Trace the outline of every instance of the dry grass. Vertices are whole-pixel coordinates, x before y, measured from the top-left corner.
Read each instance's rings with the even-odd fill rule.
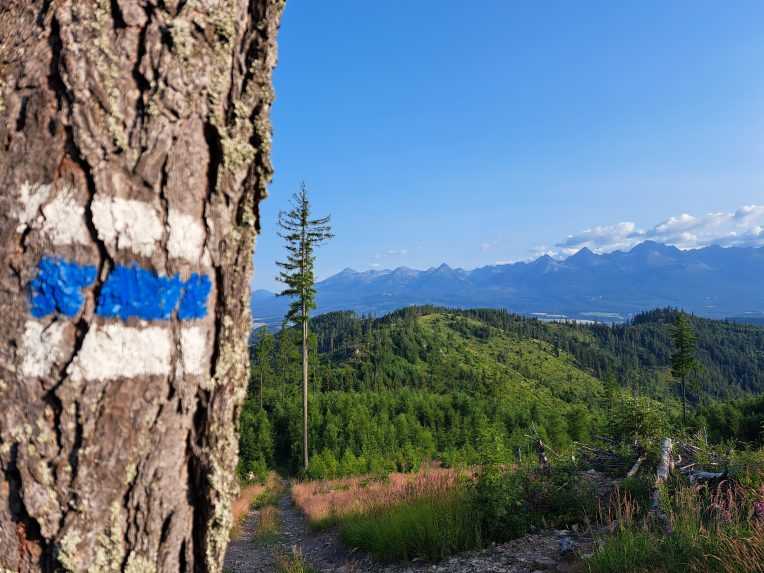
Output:
[[[262,540],[274,537],[278,534],[280,524],[279,511],[275,506],[269,505],[260,510],[258,520],[257,528],[255,534],[255,538]]]
[[[680,486],[674,490],[667,508],[672,531],[667,534],[656,528],[645,512],[641,510],[628,493],[615,491],[605,518],[613,534],[587,564],[592,573],[615,573],[651,571],[687,571],[693,573],[764,573],[764,513],[759,513],[757,509],[764,500],[764,490],[756,491],[726,480],[713,489],[702,486]],[[655,567],[655,563],[663,564],[661,568]]]
[[[241,525],[248,514],[252,505],[258,497],[265,493],[267,487],[262,484],[255,484],[242,487],[239,495],[232,505],[232,512],[233,526],[229,538],[234,539],[240,537]]]
[[[317,571],[309,566],[303,558],[301,550],[298,546],[292,547],[291,553],[274,554],[276,569],[277,573],[314,573]]]
[[[276,473],[271,472],[268,477],[265,484],[251,484],[242,487],[239,495],[232,505],[231,511],[232,511],[233,526],[230,535],[231,540],[239,537],[242,523],[254,505],[267,494],[275,491],[274,495],[278,493],[281,483]]]
[[[307,517],[311,525],[318,526],[330,524],[345,516],[366,513],[380,508],[391,507],[426,496],[437,497],[454,490],[463,480],[473,476],[453,469],[428,468],[414,474],[392,473],[385,479],[377,479],[370,477],[357,477],[337,480],[305,482],[295,484],[292,488],[292,497],[295,503]]]

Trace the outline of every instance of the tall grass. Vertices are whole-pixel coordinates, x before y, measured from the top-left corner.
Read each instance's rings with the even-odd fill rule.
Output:
[[[348,516],[363,514],[395,506],[424,497],[438,497],[457,488],[469,475],[451,469],[429,468],[414,474],[394,473],[383,479],[371,477],[360,477],[326,481],[305,482],[296,484],[292,487],[292,499],[307,517],[312,526],[321,527],[336,524]]]
[[[480,545],[479,523],[471,497],[471,474],[450,469],[428,468],[415,474],[390,474],[385,480],[366,477],[296,484],[292,489],[293,499],[315,528],[339,523],[343,540],[350,546],[362,549],[382,560],[439,559],[458,551],[475,548]]]
[[[617,492],[611,500],[608,516],[613,533],[587,563],[591,573],[668,572],[675,571],[733,573],[764,573],[764,520],[756,515],[756,498],[764,492],[753,491],[736,482],[726,481],[714,488],[673,484],[667,508],[671,531],[666,534],[651,521],[645,507],[641,507],[627,492]]]
[[[260,541],[268,541],[274,539],[278,534],[280,526],[280,518],[278,509],[272,505],[268,505],[260,510],[258,520],[257,527],[255,533],[255,538]]]
[[[280,553],[274,555],[276,569],[277,573],[318,573],[317,570],[310,566],[305,560],[299,547],[292,547],[291,553]]]
[[[276,505],[284,490],[284,484],[277,474],[274,472],[270,472],[265,482],[266,488],[259,495],[255,497],[251,505],[251,509],[260,509],[269,505]]]
[[[466,490],[452,490],[438,495],[430,495],[401,503],[395,506],[381,506],[367,512],[350,516],[342,521],[341,528],[343,541],[349,545],[365,550],[378,559],[390,561],[419,559],[438,560],[457,552],[477,548],[482,543],[476,510]]]
[[[263,484],[253,484],[241,488],[239,496],[234,501],[231,508],[232,514],[232,528],[230,534],[230,539],[237,539],[241,534],[241,526],[256,499],[266,491],[266,486]]]
[[[232,528],[230,534],[230,539],[235,539],[239,537],[241,533],[241,526],[245,518],[253,508],[259,508],[269,503],[279,495],[282,487],[281,481],[275,472],[271,472],[267,477],[265,483],[243,485],[240,490],[239,496],[234,500],[231,510],[232,514]]]

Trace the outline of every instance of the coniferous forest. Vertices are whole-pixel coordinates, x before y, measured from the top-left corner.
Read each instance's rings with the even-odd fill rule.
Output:
[[[655,438],[678,428],[685,433],[704,430],[711,441],[733,440],[760,445],[764,428],[764,398],[755,396],[764,390],[764,329],[753,326],[688,317],[697,338],[697,365],[688,377],[687,396],[690,411],[686,427],[682,427],[679,383],[671,377],[672,329],[678,310],[664,309],[639,314],[628,324],[611,326],[538,321],[497,310],[458,310],[414,306],[378,318],[346,312],[329,313],[310,320],[311,398],[309,409],[309,429],[312,459],[308,477],[319,478],[413,470],[434,459],[450,467],[484,463],[487,457],[512,462],[533,455],[534,442],[540,439],[553,451],[569,451],[574,444],[591,442],[602,436],[618,441]],[[251,347],[252,366],[248,396],[241,419],[241,476],[263,475],[270,467],[296,474],[301,457],[301,409],[300,332],[291,327],[272,333],[263,328],[252,335]]]

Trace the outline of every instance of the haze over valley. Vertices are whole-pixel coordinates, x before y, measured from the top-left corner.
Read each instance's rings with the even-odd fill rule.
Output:
[[[757,321],[764,317],[764,247],[721,247],[716,245],[697,249],[683,250],[652,241],[645,241],[626,251],[619,251],[598,255],[585,247],[567,258],[556,259],[546,255],[531,262],[487,266],[468,271],[452,268],[445,264],[424,271],[401,267],[391,270],[356,271],[348,269],[317,283],[317,300],[321,312],[344,310],[380,315],[404,306],[429,304],[449,307],[472,308],[504,308],[513,312],[545,319],[571,319],[604,322],[622,322],[641,312],[660,307],[677,307],[704,317]],[[253,292],[252,310],[255,321],[279,327],[288,301],[265,290]]]

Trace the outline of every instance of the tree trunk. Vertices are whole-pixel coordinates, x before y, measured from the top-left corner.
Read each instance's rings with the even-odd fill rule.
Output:
[[[684,375],[681,380],[682,399],[683,417],[683,427],[687,427],[687,421],[686,398],[686,380]]]
[[[650,514],[656,518],[665,532],[670,534],[671,530],[671,524],[667,515],[663,510],[661,496],[662,485],[668,480],[673,467],[673,441],[669,438],[664,438],[661,443],[661,456],[659,464],[657,468],[655,480],[651,497],[651,505]]]
[[[303,354],[302,358],[303,374],[303,440],[304,470],[307,472],[309,466],[308,421],[308,332],[308,320],[305,307],[303,305]]]
[[[4,269],[0,287],[0,571],[220,571],[230,525],[229,504],[236,494],[237,420],[248,378],[249,286],[253,245],[259,224],[258,204],[271,177],[269,112],[281,0],[36,0],[3,0],[0,14],[0,249]]]

